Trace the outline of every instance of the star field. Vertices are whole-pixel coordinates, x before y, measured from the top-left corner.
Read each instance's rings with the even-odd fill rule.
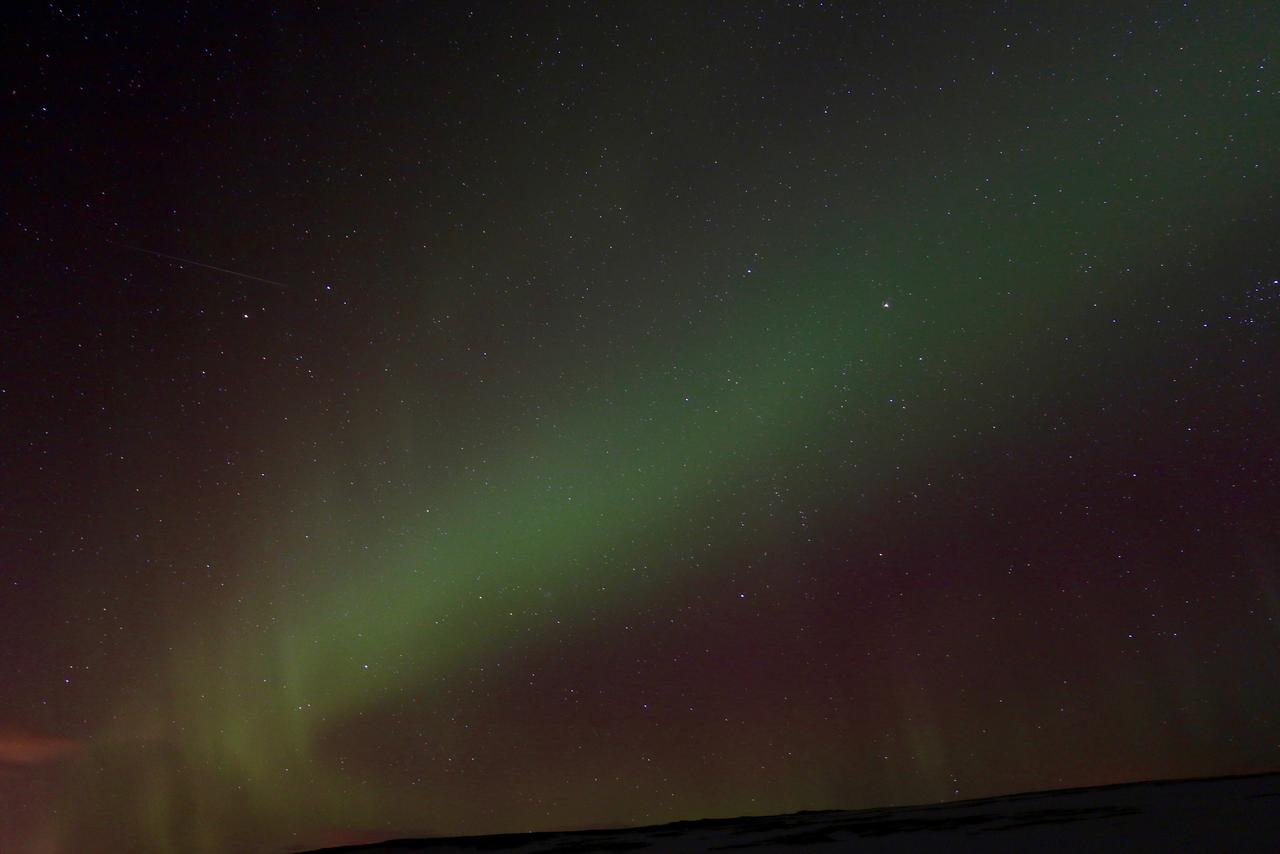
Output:
[[[760,4],[379,4],[361,9],[35,6],[7,36],[19,70],[6,92],[0,356],[0,850],[277,851],[399,836],[499,833],[943,801],[1036,789],[1275,770],[1280,763],[1280,426],[1279,11],[1273,3],[808,3]]]

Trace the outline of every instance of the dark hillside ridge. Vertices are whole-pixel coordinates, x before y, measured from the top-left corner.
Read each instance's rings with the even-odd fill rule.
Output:
[[[949,803],[847,811],[809,811],[783,815],[701,819],[637,828],[398,840],[325,849],[326,853],[400,854],[410,852],[518,852],[522,854],[623,851],[685,852],[728,851],[756,854],[789,851],[897,852],[931,850],[955,852],[1018,851],[1198,851],[1271,852],[1280,850],[1280,773],[1146,782],[1017,794]]]

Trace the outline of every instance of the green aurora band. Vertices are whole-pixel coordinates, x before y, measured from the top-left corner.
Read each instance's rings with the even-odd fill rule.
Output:
[[[1163,225],[1191,221],[1220,228],[1264,202],[1265,181],[1280,133],[1278,105],[1253,95],[1252,68],[1275,52],[1280,27],[1230,20],[1140,35],[1129,50],[1155,59],[1127,64],[1082,51],[1075,72],[1026,84],[1023,115],[967,119],[968,102],[939,103],[938,126],[980,128],[957,152],[954,140],[918,138],[888,173],[879,173],[859,203],[875,213],[859,225],[812,222],[811,259],[759,262],[715,318],[646,343],[641,369],[601,364],[595,396],[558,402],[548,387],[548,416],[436,488],[399,521],[407,535],[364,562],[323,533],[344,521],[322,498],[342,496],[341,478],[294,484],[306,523],[283,521],[268,534],[234,610],[214,602],[201,618],[176,624],[166,667],[171,716],[139,734],[140,698],[121,698],[120,729],[100,741],[154,739],[172,746],[179,771],[201,781],[194,797],[183,795],[164,766],[145,779],[135,821],[147,829],[151,850],[221,850],[248,803],[267,838],[282,838],[322,812],[337,826],[373,828],[421,823],[431,812],[418,791],[366,781],[338,766],[321,748],[328,733],[365,713],[436,694],[453,676],[492,661],[514,636],[538,636],[553,598],[557,618],[582,622],[662,592],[675,568],[724,552],[744,529],[769,530],[749,492],[765,461],[808,474],[799,491],[814,505],[840,501],[848,483],[826,477],[832,453],[854,453],[860,490],[872,496],[981,438],[998,443],[1034,419],[1035,389],[1018,367],[1041,358],[1036,345],[1098,311],[1124,312],[1131,289],[1153,287],[1165,266],[1178,263],[1182,234]],[[299,569],[276,550],[309,530],[305,590],[290,584]],[[1046,362],[1040,380],[1088,399],[1092,378],[1074,377]],[[1177,84],[1197,67],[1221,67],[1230,81]],[[1181,95],[1116,104],[1115,92],[1144,93],[1163,87]],[[929,433],[905,446],[900,424],[908,416]],[[988,200],[1011,196],[1027,199],[1018,216]],[[865,405],[854,411],[839,404],[851,386]],[[1019,138],[1035,134],[1042,138],[1030,155]]]

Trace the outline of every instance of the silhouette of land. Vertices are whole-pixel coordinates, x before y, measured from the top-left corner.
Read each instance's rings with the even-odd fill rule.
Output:
[[[398,840],[325,849],[325,853],[399,854],[403,852],[517,852],[525,854],[651,850],[665,852],[740,851],[744,854],[790,851],[813,852],[825,851],[886,852],[933,850],[953,852],[1140,851],[1280,851],[1280,773],[1260,775],[1148,782],[1019,794],[949,803],[847,811],[808,811],[784,815],[714,818],[632,828]]]

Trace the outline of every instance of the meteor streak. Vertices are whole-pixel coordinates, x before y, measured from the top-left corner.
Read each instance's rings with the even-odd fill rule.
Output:
[[[107,243],[123,248],[179,263],[192,265],[254,281],[260,282],[280,287],[290,287],[285,283],[233,270],[156,251],[107,239]]]

